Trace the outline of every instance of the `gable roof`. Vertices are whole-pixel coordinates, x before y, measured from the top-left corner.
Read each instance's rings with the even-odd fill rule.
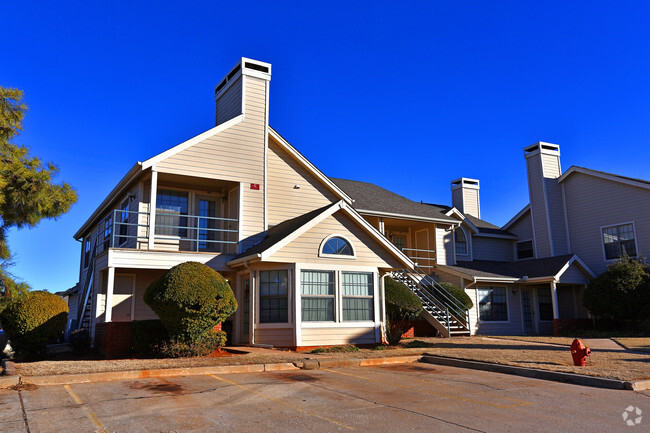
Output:
[[[456,265],[440,265],[438,266],[453,273],[472,278],[476,281],[481,280],[493,280],[516,281],[536,280],[545,279],[558,279],[570,265],[576,262],[583,268],[586,273],[593,277],[596,276],[586,264],[575,254],[568,254],[559,256],[510,262],[502,262],[485,260],[465,261],[458,261]]]
[[[284,222],[269,229],[265,238],[257,244],[243,252],[227,263],[230,266],[243,264],[247,261],[263,260],[290,243],[295,239],[338,211],[343,211],[391,254],[407,267],[413,269],[414,264],[409,258],[368,222],[362,217],[347,203],[342,200],[341,201],[328,205]]]
[[[459,224],[458,220],[445,214],[449,207],[441,207],[441,206],[415,202],[397,194],[371,183],[337,178],[331,178],[332,181],[350,196],[353,200],[352,205],[359,213],[373,215],[384,215],[398,218],[440,222],[452,224]]]
[[[503,226],[501,228],[502,230],[506,230],[510,227],[525,215],[531,208],[529,203],[521,210],[510,220]]]
[[[577,166],[572,166],[558,178],[558,182],[560,183],[567,179],[572,173],[580,173],[597,177],[613,181],[643,188],[650,189],[650,181],[646,180],[619,175]]]

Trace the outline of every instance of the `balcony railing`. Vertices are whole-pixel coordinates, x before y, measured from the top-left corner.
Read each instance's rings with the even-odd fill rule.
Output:
[[[418,249],[408,248],[402,248],[402,251],[418,266],[423,269],[427,270],[431,269],[435,267],[436,258],[436,254],[435,250]]]
[[[190,215],[157,210],[155,214],[156,219],[153,232],[153,250],[232,253],[237,253],[239,225],[238,219]],[[121,248],[145,250],[149,248],[149,232],[151,218],[149,212],[143,212],[124,210],[114,210],[111,215],[103,220],[98,229],[96,247],[96,253],[100,254],[110,248]]]

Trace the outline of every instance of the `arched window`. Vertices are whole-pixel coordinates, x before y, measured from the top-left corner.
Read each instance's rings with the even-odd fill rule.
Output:
[[[455,249],[457,255],[467,255],[467,241],[466,236],[464,232],[460,227],[454,232],[455,236]]]
[[[327,255],[353,256],[354,254],[351,244],[345,239],[341,237],[337,236],[333,236],[325,241],[322,247],[321,252],[322,254]]]

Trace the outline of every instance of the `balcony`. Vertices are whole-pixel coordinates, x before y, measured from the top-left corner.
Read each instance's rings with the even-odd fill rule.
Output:
[[[425,271],[430,273],[434,269],[436,262],[436,254],[435,250],[420,249],[408,248],[401,248],[402,252],[414,262],[417,266]]]
[[[159,210],[155,211],[155,225],[151,227],[151,216],[149,212],[142,212],[126,210],[113,210],[110,215],[103,220],[98,229],[94,244],[97,256],[110,248],[165,251],[172,252],[196,252],[234,254],[238,253],[238,245],[239,223],[238,219],[183,214],[176,212],[167,212]]]

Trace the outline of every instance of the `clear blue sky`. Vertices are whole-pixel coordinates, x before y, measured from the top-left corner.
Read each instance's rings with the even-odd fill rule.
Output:
[[[71,183],[79,193],[79,203],[57,221],[45,221],[36,229],[11,232],[10,243],[18,263],[12,270],[36,289],[63,290],[77,283],[80,246],[71,236],[131,166],[214,126],[213,88],[241,55],[273,63],[270,103],[270,123],[328,176],[370,181],[417,201],[450,203],[450,180],[463,176],[481,180],[482,217],[501,226],[528,202],[523,147],[540,140],[560,144],[563,169],[576,165],[650,179],[650,6],[644,2],[531,2],[511,1],[341,2],[155,1],[16,1],[3,3],[3,42],[0,85],[23,89],[30,107],[19,142],[30,146],[34,154],[60,165],[60,179]]]

